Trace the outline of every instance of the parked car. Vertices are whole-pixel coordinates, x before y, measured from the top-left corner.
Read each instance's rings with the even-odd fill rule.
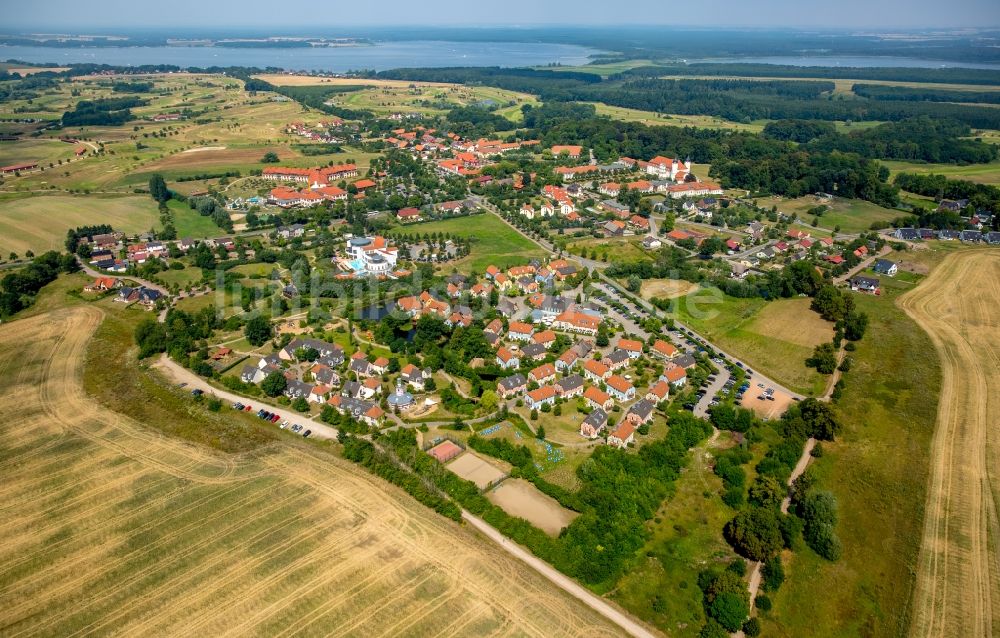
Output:
[[[308,429],[301,435],[305,438],[308,438],[311,434],[311,430],[309,430]]]
[[[204,394],[204,391],[200,389],[195,389],[191,391],[192,396],[196,397],[200,396]]]

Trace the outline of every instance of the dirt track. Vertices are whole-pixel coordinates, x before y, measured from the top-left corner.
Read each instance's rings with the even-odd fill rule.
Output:
[[[943,376],[936,429],[932,440],[930,476],[913,605],[911,635],[918,638],[943,636],[976,637],[993,636],[1000,628],[993,622],[1000,609],[1000,569],[996,545],[1000,536],[997,507],[1000,496],[1000,444],[997,439],[1000,407],[1000,250],[976,249],[952,253],[918,287],[899,298],[899,306],[929,333],[942,361]]]
[[[9,636],[106,634],[175,635],[555,636],[610,636],[622,633],[580,602],[557,590],[535,572],[480,537],[432,513],[406,495],[352,465],[306,445],[271,450],[259,457],[225,456],[160,435],[128,417],[108,411],[84,394],[79,378],[86,344],[102,318],[99,309],[85,306],[0,326],[0,410],[19,417],[0,422],[0,597],[0,634]]]

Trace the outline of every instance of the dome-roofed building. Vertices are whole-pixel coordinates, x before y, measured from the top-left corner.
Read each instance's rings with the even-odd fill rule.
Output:
[[[404,409],[413,405],[414,401],[413,395],[404,390],[401,380],[397,380],[396,389],[387,399],[390,408],[397,409]]]

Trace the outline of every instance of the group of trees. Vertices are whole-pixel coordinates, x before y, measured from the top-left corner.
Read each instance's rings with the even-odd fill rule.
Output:
[[[950,179],[944,175],[928,174],[900,173],[893,178],[896,186],[903,190],[920,195],[932,197],[936,200],[947,199],[957,200],[968,199],[971,211],[984,210],[1000,213],[1000,187],[956,179]]]
[[[206,370],[194,368],[190,353],[199,350],[195,360],[203,362],[207,357],[207,350],[204,346],[205,342],[222,323],[213,307],[207,307],[195,312],[188,312],[174,308],[169,309],[162,323],[151,317],[138,324],[134,332],[134,337],[139,349],[139,357],[143,358],[159,353],[166,352],[173,359],[194,369],[200,374],[204,374]]]
[[[89,244],[80,243],[84,240],[90,240],[93,236],[101,234],[109,234],[113,232],[112,226],[105,224],[99,224],[73,228],[67,230],[67,237],[65,241],[65,247],[67,252],[75,254],[83,248],[86,244],[89,251]]]
[[[132,116],[131,108],[143,105],[147,102],[135,97],[123,97],[94,100],[90,101],[84,100],[77,102],[73,110],[65,112],[62,117],[62,126],[115,126],[123,124],[131,120]]]
[[[5,275],[0,283],[0,318],[7,318],[31,305],[39,291],[46,285],[56,279],[59,273],[69,273],[78,271],[80,267],[73,254],[61,254],[55,251],[50,251],[34,258],[26,267]]]

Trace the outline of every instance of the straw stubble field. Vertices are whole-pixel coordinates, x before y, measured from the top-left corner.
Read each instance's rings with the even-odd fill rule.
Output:
[[[994,432],[1000,416],[996,387],[1000,379],[1000,318],[1000,252],[988,249],[952,253],[916,288],[899,298],[899,306],[928,332],[942,361],[943,378],[935,432],[931,444],[931,469],[913,607],[912,636],[996,636],[1000,611],[1000,574],[996,544],[1000,531],[997,505],[1000,489],[995,479],[1000,456]]]
[[[588,609],[555,590],[532,571],[480,539],[323,450],[299,442],[245,456],[225,455],[162,435],[121,414],[111,412],[86,395],[81,384],[81,368],[88,341],[103,317],[95,306],[53,311],[34,320],[13,322],[0,328],[0,405],[5,413],[19,415],[0,424],[0,496],[0,598],[0,633],[8,636],[101,634],[242,636],[247,635],[614,635],[618,633]]]

